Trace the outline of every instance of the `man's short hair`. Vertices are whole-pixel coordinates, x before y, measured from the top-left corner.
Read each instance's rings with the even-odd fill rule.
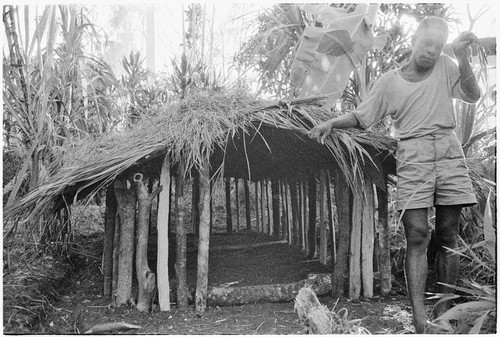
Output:
[[[439,17],[435,16],[431,16],[423,19],[419,24],[416,30],[415,35],[417,35],[422,31],[429,28],[438,28],[442,29],[446,32],[446,36],[448,36],[449,30],[448,23],[443,19]]]

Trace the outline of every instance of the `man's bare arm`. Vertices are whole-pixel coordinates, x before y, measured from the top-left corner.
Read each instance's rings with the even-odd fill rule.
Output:
[[[477,80],[473,72],[470,64],[467,58],[467,48],[472,42],[477,41],[477,37],[473,33],[469,32],[463,32],[453,41],[452,46],[454,53],[457,59],[460,73],[460,82],[461,88],[468,97],[475,102],[480,98],[480,89],[478,85]]]
[[[323,144],[326,139],[330,134],[333,128],[340,128],[338,129],[345,128],[355,127],[358,125],[358,121],[353,113],[349,113],[332,119],[325,122],[315,127],[308,133],[309,137]]]

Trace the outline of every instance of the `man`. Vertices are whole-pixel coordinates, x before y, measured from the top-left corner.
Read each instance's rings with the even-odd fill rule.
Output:
[[[448,322],[429,323],[424,304],[424,294],[427,275],[426,251],[430,238],[427,220],[428,207],[436,207],[435,233],[439,244],[436,266],[437,281],[448,284],[455,284],[460,264],[458,255],[450,253],[446,248],[457,249],[457,238],[462,207],[473,205],[476,201],[460,144],[453,131],[456,126],[456,119],[452,98],[457,98],[469,103],[475,103],[480,98],[480,90],[466,55],[468,46],[477,39],[473,33],[462,32],[452,43],[458,66],[446,55],[441,54],[448,37],[448,24],[438,17],[428,17],[420,23],[412,40],[412,54],[410,60],[399,69],[392,70],[383,75],[375,84],[365,100],[351,113],[335,118],[315,127],[310,131],[309,136],[323,144],[333,128],[359,127],[368,128],[389,114],[393,119],[398,146],[396,153],[398,181],[397,208],[401,211],[407,244],[405,267],[408,291],[413,312],[413,321],[417,333],[424,333],[430,327],[451,328]],[[435,307],[434,313],[435,319],[447,310],[448,301]],[[451,292],[450,288],[437,284],[437,292]]]

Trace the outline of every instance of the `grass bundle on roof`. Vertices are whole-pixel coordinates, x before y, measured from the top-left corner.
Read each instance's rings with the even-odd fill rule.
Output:
[[[118,134],[109,135],[71,145],[63,149],[60,161],[54,164],[51,172],[55,172],[47,183],[32,191],[24,198],[5,208],[5,217],[9,219],[23,213],[36,214],[51,207],[51,202],[70,189],[76,189],[75,200],[81,190],[91,187],[95,191],[111,182],[124,171],[145,158],[166,154],[170,156],[173,163],[182,163],[185,173],[207,161],[216,146],[224,150],[226,142],[240,132],[248,132],[251,128],[258,134],[259,127],[263,125],[284,129],[304,135],[314,126],[332,117],[331,113],[321,107],[322,98],[312,98],[296,100],[289,102],[265,102],[253,100],[243,94],[222,92],[200,91],[181,100],[164,106],[158,107],[153,116],[144,118],[131,129]],[[394,146],[393,140],[379,135],[353,130],[338,130],[333,132],[326,145],[339,164],[346,176],[353,181],[356,176],[362,176],[360,161],[370,157],[361,144],[367,144],[382,150],[391,150]]]

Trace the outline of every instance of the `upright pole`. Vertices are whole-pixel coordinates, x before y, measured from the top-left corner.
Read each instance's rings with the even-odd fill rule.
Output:
[[[162,189],[159,195],[157,222],[157,243],[157,276],[158,298],[160,311],[170,311],[170,296],[169,273],[168,263],[169,257],[169,241],[168,237],[169,229],[170,199],[170,187],[171,183],[170,170],[170,160],[167,153],[163,162],[160,175],[160,181],[159,183]]]
[[[198,247],[197,282],[195,297],[195,308],[197,312],[204,312],[206,308],[207,304],[209,260],[209,249],[210,227],[210,185],[209,183],[210,175],[208,164],[205,164],[200,170],[200,217],[199,240]]]

